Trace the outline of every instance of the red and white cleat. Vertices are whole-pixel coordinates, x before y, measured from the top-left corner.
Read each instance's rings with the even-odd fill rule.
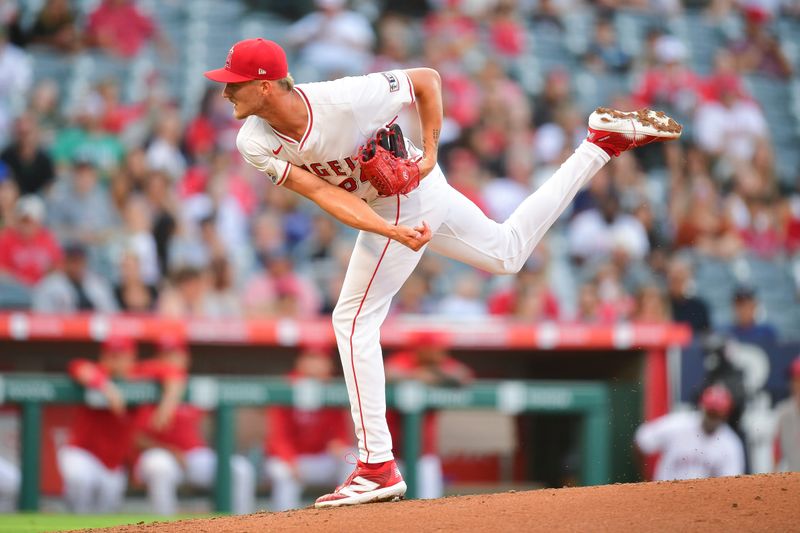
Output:
[[[405,494],[407,487],[394,460],[378,464],[366,464],[358,461],[355,469],[345,482],[332,493],[322,496],[316,500],[315,508],[323,508],[393,500],[402,498]]]
[[[679,138],[683,127],[663,112],[644,109],[633,112],[624,112],[607,108],[597,108],[589,117],[589,132],[587,140],[602,148],[611,155],[617,156],[623,151],[655,142],[665,141]]]

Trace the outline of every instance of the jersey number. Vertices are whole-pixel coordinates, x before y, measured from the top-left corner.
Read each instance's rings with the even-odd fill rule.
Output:
[[[350,177],[337,184],[338,186],[344,189],[348,192],[354,192],[358,187],[358,186],[354,178]]]

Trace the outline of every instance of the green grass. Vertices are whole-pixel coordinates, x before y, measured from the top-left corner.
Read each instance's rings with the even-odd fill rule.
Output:
[[[33,533],[91,528],[108,527],[120,525],[135,524],[140,522],[167,521],[178,520],[188,518],[202,518],[207,515],[188,515],[169,517],[150,515],[89,515],[22,513],[18,514],[0,514],[0,533]]]

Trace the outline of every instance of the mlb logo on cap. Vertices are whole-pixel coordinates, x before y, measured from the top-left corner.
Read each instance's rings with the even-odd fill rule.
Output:
[[[276,42],[258,38],[239,41],[229,50],[224,67],[205,72],[207,78],[217,82],[226,83],[236,83],[254,80],[276,80],[284,78],[288,75],[288,67],[285,52]]]

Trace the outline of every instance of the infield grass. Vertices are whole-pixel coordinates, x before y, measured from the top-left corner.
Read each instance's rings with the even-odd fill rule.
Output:
[[[121,525],[136,524],[140,522],[171,521],[189,518],[201,518],[212,515],[195,514],[166,517],[154,515],[91,515],[21,513],[17,514],[0,514],[0,533],[33,533],[107,527]]]

